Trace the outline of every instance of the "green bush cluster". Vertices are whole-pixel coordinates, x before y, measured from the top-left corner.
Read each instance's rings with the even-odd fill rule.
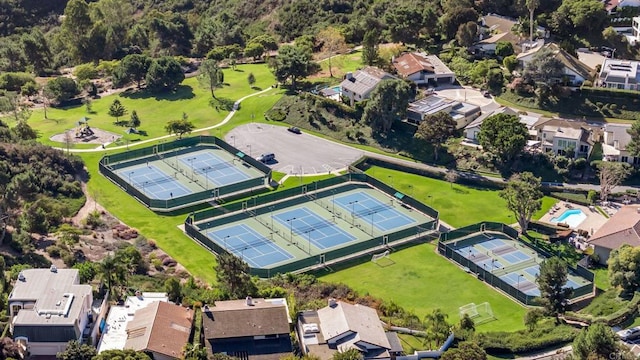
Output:
[[[525,330],[514,332],[496,332],[480,333],[476,335],[476,340],[481,347],[489,353],[497,354],[518,353],[535,351],[570,342],[577,336],[579,330],[567,325],[554,326],[553,324],[546,324],[531,331]]]
[[[640,293],[636,293],[630,302],[623,308],[607,316],[595,316],[588,314],[573,312],[567,312],[564,316],[566,319],[588,323],[602,322],[610,326],[614,326],[619,325],[638,313],[638,308],[640,304]]]
[[[0,89],[10,91],[20,91],[23,86],[28,83],[35,83],[35,79],[31,74],[24,72],[7,72],[0,75]]]

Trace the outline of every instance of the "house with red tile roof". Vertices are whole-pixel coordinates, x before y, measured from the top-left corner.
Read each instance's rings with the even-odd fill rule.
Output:
[[[455,73],[448,68],[436,55],[429,55],[422,53],[412,52],[414,53],[406,53],[392,59],[392,64],[399,75],[404,79],[412,81],[418,85],[425,84],[437,85],[447,83],[452,85],[455,81]]]
[[[640,245],[640,207],[636,206],[624,206],[607,221],[604,226],[599,229],[587,242],[594,247],[594,253],[598,255],[601,264],[606,264],[611,251],[618,248],[623,245],[627,244],[635,247]]]

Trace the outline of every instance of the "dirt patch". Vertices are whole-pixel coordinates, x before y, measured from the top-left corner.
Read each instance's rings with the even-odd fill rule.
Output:
[[[104,144],[111,143],[122,137],[121,135],[97,128],[89,127],[82,125],[76,128],[63,133],[57,134],[50,137],[50,140],[61,143],[65,143],[69,142],[71,145],[76,144]]]

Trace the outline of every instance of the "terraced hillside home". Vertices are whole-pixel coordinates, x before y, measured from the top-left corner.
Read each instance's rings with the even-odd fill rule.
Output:
[[[605,161],[624,162],[634,165],[638,165],[640,162],[640,158],[632,156],[627,149],[627,146],[631,140],[631,135],[627,132],[631,128],[631,124],[623,124],[607,123],[604,127],[604,140],[602,144],[603,157]]]
[[[606,58],[603,63],[598,77],[597,84],[598,86],[612,89],[640,91],[640,73],[639,69],[640,65],[639,61],[630,60],[612,59]]]
[[[424,53],[412,52],[414,53],[406,53],[392,59],[392,64],[399,75],[403,78],[411,81],[418,85],[428,84],[435,86],[439,84],[451,84],[455,83],[455,73],[448,68],[436,55],[428,55]]]
[[[480,107],[469,103],[443,98],[435,95],[431,95],[409,104],[407,115],[409,121],[417,124],[424,120],[426,116],[442,112],[449,113],[456,122],[456,128],[459,129],[463,128],[480,115],[481,111]]]
[[[214,353],[223,353],[245,360],[277,360],[292,355],[292,346],[290,334],[290,328],[291,322],[286,301],[282,298],[272,299],[254,299],[248,297],[244,300],[217,301],[214,305],[203,306],[203,333],[208,355],[212,357]]]
[[[340,89],[343,96],[349,98],[352,107],[355,103],[369,98],[370,95],[382,80],[398,78],[378,68],[369,66],[357,71],[354,73],[349,72],[345,75],[345,79],[340,83]]]
[[[352,349],[358,350],[362,355],[364,359],[393,359],[403,351],[400,341],[396,334],[392,332],[385,332],[375,309],[359,304],[354,305],[332,299],[328,299],[328,306],[316,311],[305,311],[300,314],[298,319],[297,330],[301,345],[301,349],[303,353],[325,360],[331,359],[336,352],[342,352]]]
[[[11,332],[15,340],[31,355],[53,356],[65,350],[68,342],[72,340],[83,342],[91,336],[92,328],[99,319],[93,321],[97,314],[92,311],[93,299],[92,286],[80,283],[79,271],[75,269],[58,269],[53,265],[48,269],[26,269],[20,272],[13,290],[9,295],[8,302]],[[90,340],[95,342],[95,337]]]
[[[477,143],[482,124],[489,117],[500,114],[510,115],[518,117],[520,122],[526,126],[529,132],[530,139],[536,139],[537,135],[537,131],[532,127],[539,121],[540,117],[518,112],[511,108],[505,107],[501,107],[493,111],[483,113],[465,127],[464,132],[465,139],[473,143]],[[537,145],[530,141],[530,145]]]
[[[550,119],[548,118],[542,118],[533,126],[537,133],[537,140],[541,142],[540,146],[543,151],[572,158],[580,158],[578,157],[588,158],[594,143],[591,129],[585,126],[585,122],[573,121],[557,118]]]
[[[512,44],[516,53],[520,52],[528,40],[528,36],[525,38],[514,32],[513,30],[518,24],[518,20],[516,19],[496,14],[489,13],[481,17],[479,21],[479,27],[478,32],[480,36],[479,42],[474,47],[480,51],[480,54],[490,54],[495,53],[495,47],[498,41],[508,42]],[[534,39],[548,37],[548,31],[543,27],[537,25],[534,29]]]
[[[594,252],[598,257],[600,264],[606,265],[612,250],[616,249],[625,244],[635,247],[640,246],[640,207],[636,206],[624,206],[609,219],[606,224],[599,229],[587,242],[594,247]]]

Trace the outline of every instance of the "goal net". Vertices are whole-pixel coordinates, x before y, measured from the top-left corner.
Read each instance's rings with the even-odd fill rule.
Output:
[[[466,313],[473,321],[476,325],[481,324],[492,321],[496,319],[488,302],[485,302],[480,304],[470,303],[460,307],[459,312],[460,318],[463,318]]]
[[[372,262],[374,262],[374,263],[380,260],[381,259],[386,258],[389,256],[390,252],[391,251],[387,250],[382,253],[372,255]]]

